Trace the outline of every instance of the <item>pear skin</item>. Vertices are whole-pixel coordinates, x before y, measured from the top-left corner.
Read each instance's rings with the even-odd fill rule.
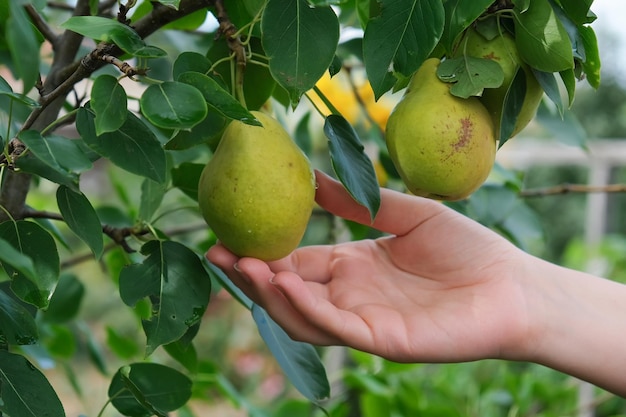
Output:
[[[416,195],[441,200],[458,200],[466,198],[482,184],[489,174],[494,163],[496,151],[493,122],[488,112],[476,97],[464,99],[453,96],[449,91],[450,84],[440,81],[436,75],[439,59],[431,58],[426,60],[414,75],[403,97],[391,113],[386,128],[386,140],[390,156],[409,191]]]
[[[198,195],[200,209],[206,221],[223,245],[237,255],[252,257],[267,261],[279,259],[286,256],[298,246],[304,234],[314,205],[315,185],[314,175],[307,157],[293,141],[277,120],[263,113],[253,111],[254,116],[262,123],[262,127],[249,125],[235,120],[228,125],[213,156],[204,168],[199,182]]]
[[[497,88],[486,88],[479,99],[491,114],[497,133],[499,130],[501,117],[506,94],[520,66],[524,72],[526,81],[526,91],[523,104],[511,137],[519,133],[534,117],[544,92],[532,71],[519,57],[515,40],[508,32],[503,32],[489,41],[474,29],[469,29],[460,47],[466,55],[493,60],[500,65],[504,73],[504,80],[501,86]]]

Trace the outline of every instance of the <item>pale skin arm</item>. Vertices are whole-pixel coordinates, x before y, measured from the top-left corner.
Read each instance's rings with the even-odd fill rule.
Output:
[[[399,362],[457,362],[490,358],[536,362],[591,382],[619,395],[626,396],[626,286],[548,263],[523,252],[495,233],[437,202],[383,189],[381,208],[372,226],[391,235],[377,240],[366,240],[331,246],[302,247],[282,260],[267,263],[254,258],[238,258],[219,244],[209,250],[207,258],[225,271],[232,281],[273,317],[293,339],[320,345],[345,345]],[[340,184],[324,174],[318,173],[317,202],[330,213],[369,225],[369,213],[353,200]]]

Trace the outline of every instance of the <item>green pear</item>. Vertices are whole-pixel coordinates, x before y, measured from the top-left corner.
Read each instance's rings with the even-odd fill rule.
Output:
[[[315,185],[314,175],[307,157],[293,141],[277,120],[263,113],[252,111],[253,115],[261,122],[262,127],[249,125],[239,121],[232,121],[225,130],[214,154],[202,172],[199,183],[198,198],[200,209],[206,221],[223,245],[237,255],[253,257],[267,261],[279,259],[286,256],[298,246],[303,236],[314,205]]]
[[[457,200],[465,198],[478,188],[485,180],[490,172],[495,160],[496,146],[492,119],[485,108],[476,97],[464,99],[452,95],[449,91],[451,84],[440,81],[436,74],[440,59],[430,58],[423,63],[411,80],[407,90],[390,115],[386,128],[386,140],[390,156],[409,191],[416,195],[443,200]]]
[[[473,28],[467,31],[460,48],[461,52],[469,56],[489,59],[499,63],[504,73],[504,80],[501,86],[497,88],[489,88],[485,89],[480,100],[490,113],[494,121],[497,135],[499,131],[503,107],[506,94],[519,68],[524,71],[526,82],[526,91],[522,108],[519,114],[511,137],[520,132],[534,117],[544,92],[532,71],[520,58],[514,37],[507,32],[498,33],[493,39],[488,40]]]

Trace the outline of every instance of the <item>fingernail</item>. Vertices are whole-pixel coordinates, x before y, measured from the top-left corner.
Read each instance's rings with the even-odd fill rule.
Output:
[[[241,270],[237,262],[233,265],[233,269],[237,272],[244,282],[249,283],[251,282],[250,278]]]

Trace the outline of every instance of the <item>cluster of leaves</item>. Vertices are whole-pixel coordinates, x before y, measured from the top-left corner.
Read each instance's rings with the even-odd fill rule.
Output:
[[[132,309],[147,303],[149,312],[141,315],[148,357],[160,347],[193,373],[193,342],[212,293],[222,286],[251,311],[260,333],[291,382],[308,399],[316,403],[329,395],[329,385],[320,359],[314,347],[290,340],[266,313],[237,290],[215,267],[201,260],[201,251],[212,239],[192,243],[156,227],[166,195],[177,191],[195,206],[199,174],[230,120],[259,124],[250,112],[271,102],[286,109],[296,108],[305,95],[320,94],[314,85],[327,71],[334,75],[346,66],[363,66],[376,98],[402,87],[427,57],[445,55],[474,21],[494,12],[512,17],[522,53],[531,66],[546,74],[558,72],[572,99],[574,79],[586,74],[592,83],[597,81],[598,64],[588,2],[515,1],[492,9],[492,1],[430,0],[337,2],[297,0],[168,0],[119,3],[112,1],[79,0],[76,5],[58,9],[42,0],[12,0],[0,3],[0,54],[21,86],[21,91],[0,77],[0,128],[1,162],[0,217],[0,262],[7,275],[0,288],[0,411],[9,417],[37,415],[65,416],[62,405],[43,374],[30,362],[28,347],[41,341],[57,313],[62,324],[74,318],[85,291],[81,277],[63,275],[59,246],[72,246],[50,220],[60,220],[88,247],[97,261],[116,244],[128,252],[125,266],[116,271],[120,299]],[[127,416],[164,415],[186,403],[192,394],[192,381],[180,370],[155,363],[140,362],[121,367],[111,380],[109,396],[117,410]],[[332,168],[350,193],[374,215],[381,201],[374,169],[356,129],[327,101],[331,114],[323,117]],[[119,191],[139,196],[139,207],[111,216],[81,185],[80,178],[102,160],[140,180],[140,188]],[[505,216],[524,212],[509,181],[503,181],[505,190],[485,190],[483,194],[456,207],[524,243],[523,228]],[[161,38],[159,47],[145,42],[152,33],[195,31],[204,23],[209,12],[221,22],[215,33],[201,33],[181,49]],[[25,204],[31,179],[55,183],[58,213],[49,213]],[[483,210],[493,198],[507,203],[496,220]],[[121,71],[127,78],[140,80],[138,100],[118,75]],[[354,28],[363,35],[340,43],[340,28]],[[78,140],[62,136],[57,128],[70,124],[80,133]],[[540,79],[549,96],[557,80],[547,75]],[[87,97],[79,97],[78,82],[90,77]],[[42,45],[52,46],[52,63],[43,58]],[[383,162],[388,159],[375,134]],[[160,69],[161,79],[146,77]],[[126,240],[130,235],[140,239],[140,244]]]

